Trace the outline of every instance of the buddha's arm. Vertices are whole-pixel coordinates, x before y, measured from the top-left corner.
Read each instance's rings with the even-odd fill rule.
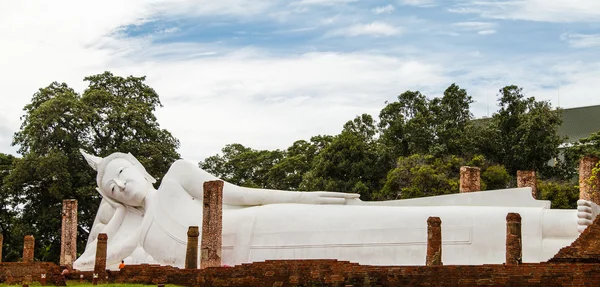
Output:
[[[327,192],[296,192],[251,188],[241,187],[224,181],[223,198],[223,204],[242,206],[250,206],[280,203],[332,204],[344,204],[347,199],[358,198],[359,194]],[[197,167],[193,163],[183,160],[177,160],[170,168],[162,181],[173,180],[180,184],[193,198],[203,199],[203,185],[205,181],[218,180],[218,178]]]
[[[543,214],[542,229],[543,238],[577,238],[579,234],[585,230],[588,226],[592,224],[595,219],[600,212],[600,206],[592,202],[584,200],[579,200],[577,210],[557,209],[546,209]]]

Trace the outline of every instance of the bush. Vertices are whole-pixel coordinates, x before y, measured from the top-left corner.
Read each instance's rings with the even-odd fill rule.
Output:
[[[577,201],[579,198],[579,191],[578,187],[573,184],[567,182],[547,181],[538,181],[538,191],[541,196],[541,200],[550,200],[552,208],[557,209],[577,209]]]
[[[481,175],[481,190],[488,190],[503,189],[508,187],[511,177],[505,167],[501,165],[491,165],[484,170]]]

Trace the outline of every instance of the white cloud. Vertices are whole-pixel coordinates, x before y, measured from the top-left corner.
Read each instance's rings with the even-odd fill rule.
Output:
[[[392,13],[395,9],[393,5],[389,4],[385,6],[379,6],[372,9],[372,12],[376,14],[387,14]]]
[[[366,35],[379,36],[392,36],[401,33],[401,29],[382,22],[373,22],[369,24],[358,24],[345,28],[334,30],[325,35],[329,37],[334,36],[346,36],[350,37]]]
[[[427,7],[432,6],[435,4],[435,0],[399,0],[399,2],[401,5],[414,6]]]
[[[307,139],[316,134],[338,134],[344,122],[365,111],[376,116],[386,100],[391,100],[402,91],[416,88],[427,90],[429,86],[449,82],[442,74],[443,67],[430,63],[399,58],[364,54],[322,53],[311,53],[290,57],[273,57],[253,50],[240,53],[236,52],[216,58],[205,58],[182,61],[166,61],[139,63],[135,66],[126,65],[111,69],[122,73],[147,74],[149,83],[161,96],[165,107],[158,112],[159,122],[181,140],[182,145],[181,152],[186,158],[199,159],[217,152],[227,143],[238,142],[257,148],[285,148],[298,139]]]
[[[143,22],[154,17],[153,9],[140,2],[128,2],[112,14],[115,3],[108,3],[89,8],[75,0],[72,4],[36,6],[34,10],[20,2],[8,8],[4,1],[0,11],[10,11],[11,17],[0,17],[0,32],[4,42],[0,56],[0,78],[11,79],[1,83],[0,110],[2,129],[0,136],[0,152],[14,152],[15,148],[9,146],[11,134],[19,129],[21,110],[36,90],[55,81],[65,82],[81,93],[85,87],[83,77],[109,70],[118,75],[146,75],[148,83],[158,91],[165,107],[157,111],[158,121],[180,139],[182,146],[180,151],[184,158],[199,160],[220,150],[227,143],[238,142],[257,148],[285,148],[298,139],[306,139],[317,134],[334,134],[339,132],[344,122],[361,113],[368,112],[376,115],[386,100],[391,100],[403,90],[416,88],[428,90],[432,84],[448,82],[442,74],[443,67],[425,61],[359,53],[307,53],[294,56],[275,56],[262,49],[235,49],[218,45],[176,43],[154,44],[144,38],[136,39],[124,38],[119,32],[121,27]],[[386,27],[376,23],[362,31],[373,32]]]
[[[225,144],[237,142],[259,149],[285,148],[298,139],[306,139],[317,134],[337,134],[344,122],[365,111],[376,116],[386,100],[391,101],[402,91],[419,89],[428,96],[437,96],[454,81],[473,94],[477,102],[473,109],[476,115],[484,115],[488,96],[492,104],[498,88],[513,83],[523,86],[527,92],[541,99],[553,99],[557,91],[546,87],[561,82],[562,106],[599,104],[596,91],[600,89],[600,62],[582,62],[538,56],[533,59],[491,59],[483,53],[478,57],[463,51],[446,51],[441,54],[427,54],[411,53],[411,58],[399,53],[384,56],[360,51],[341,53],[327,52],[274,55],[268,50],[257,48],[238,49],[221,44],[191,43],[152,43],[149,38],[126,38],[120,33],[122,27],[152,21],[159,15],[220,15],[246,17],[259,17],[270,10],[271,1],[257,1],[257,6],[246,7],[246,2],[240,0],[195,2],[181,1],[174,2],[110,1],[84,3],[75,1],[40,2],[33,6],[21,1],[0,1],[0,32],[3,42],[0,58],[0,78],[10,80],[1,82],[0,107],[0,152],[14,152],[15,148],[9,146],[11,134],[19,129],[21,110],[37,89],[55,81],[64,81],[81,93],[85,87],[83,77],[108,70],[120,75],[147,75],[147,81],[160,95],[165,107],[157,111],[159,122],[181,140],[183,158],[198,160],[218,152]],[[335,36],[379,35],[386,36],[401,34],[401,29],[382,22],[374,22],[366,25],[356,25],[337,31]],[[452,29],[493,30],[494,26],[478,24],[460,24]],[[564,39],[582,45],[580,34],[571,34]],[[329,25],[341,25],[336,17]]]
[[[476,21],[472,22],[461,22],[453,23],[452,26],[456,29],[463,31],[472,32],[476,31],[478,34],[483,35],[488,35],[496,33],[496,29],[492,29],[497,25],[495,23],[487,22],[479,22]]]
[[[553,56],[546,55],[537,57],[516,57],[492,62],[488,61],[484,62],[473,60],[462,60],[455,63],[457,67],[469,67],[461,73],[457,73],[453,80],[471,94],[475,100],[472,110],[476,117],[486,116],[489,107],[490,114],[496,111],[496,96],[499,89],[504,86],[514,84],[524,88],[524,92],[529,96],[533,96],[538,100],[546,100],[551,102],[553,106],[558,106],[558,97],[560,93],[560,106],[566,108],[593,105],[600,105],[600,99],[595,92],[600,88],[600,84],[597,80],[600,76],[600,61],[586,63],[579,61],[574,61],[563,55]]]
[[[566,33],[561,36],[562,40],[567,42],[571,47],[576,48],[583,48],[600,47],[600,34],[574,34]]]
[[[326,6],[332,5],[345,4],[355,2],[359,0],[301,0],[297,2],[293,2],[292,5],[296,5],[300,6],[305,5],[328,5]]]
[[[524,20],[546,22],[600,22],[600,1],[594,0],[510,0],[490,1],[468,0],[450,9],[451,12],[464,13],[475,13],[487,18],[506,19]]]
[[[495,26],[495,24],[494,23],[486,22],[458,22],[453,24],[453,26],[458,27],[465,30],[482,30],[489,29]]]
[[[490,35],[496,33],[496,30],[483,30],[476,32],[481,35]]]

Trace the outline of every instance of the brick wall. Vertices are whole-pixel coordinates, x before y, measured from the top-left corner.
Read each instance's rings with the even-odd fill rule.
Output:
[[[119,272],[108,272],[109,282],[124,283],[153,284],[169,283],[186,286],[339,286],[539,286],[600,286],[600,263],[551,263],[508,265],[454,266],[411,266],[395,267],[363,266],[345,261],[327,260],[281,260],[260,262],[232,267],[218,267],[190,270],[154,265],[129,265]],[[39,282],[41,273],[47,273],[47,284],[64,286],[65,282],[60,274],[58,266],[52,263],[0,263],[0,283],[17,284],[34,281]],[[74,272],[69,275],[70,279],[78,279],[80,274],[84,274],[84,281],[92,282],[92,272]]]
[[[115,273],[111,281],[122,283],[160,284],[165,282],[187,286],[385,286],[545,286],[600,286],[600,264],[580,263],[551,263],[508,265],[454,266],[424,266],[390,267],[364,266],[344,261],[326,260],[281,260],[252,263],[233,267],[216,267],[199,270],[189,270],[149,265],[126,266],[121,272]]]
[[[569,246],[563,248],[548,262],[573,262],[596,263],[600,263],[600,216],[598,216],[592,225],[588,226],[573,243]]]
[[[17,284],[37,282],[41,282],[41,274],[46,274],[46,283],[50,285],[65,286],[65,281],[58,266],[55,263],[41,262],[26,263],[22,262],[5,262],[0,264],[0,283],[11,284]]]

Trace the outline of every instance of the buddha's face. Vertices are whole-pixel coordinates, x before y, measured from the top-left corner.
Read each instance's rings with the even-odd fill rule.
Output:
[[[105,194],[106,195],[124,204],[132,206],[141,206],[148,192],[153,188],[151,183],[145,178],[143,173],[133,165],[129,160],[118,158],[109,162],[106,167],[101,183],[101,187]]]

